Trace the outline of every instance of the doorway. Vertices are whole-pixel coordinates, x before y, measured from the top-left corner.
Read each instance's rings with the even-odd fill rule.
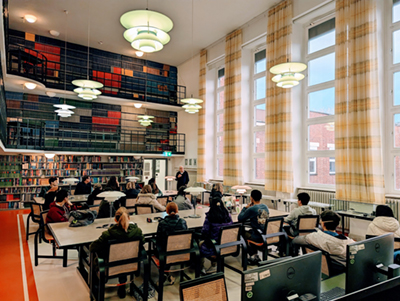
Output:
[[[165,178],[167,175],[168,166],[167,159],[144,159],[143,181],[144,181],[146,185],[150,179],[154,177],[157,185],[162,192],[166,191],[167,187]]]

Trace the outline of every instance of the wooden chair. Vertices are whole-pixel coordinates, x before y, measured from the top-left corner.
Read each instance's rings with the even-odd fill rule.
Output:
[[[141,242],[141,238],[137,238],[130,241],[122,241],[110,240],[108,243],[108,258],[103,259],[98,257],[96,253],[91,253],[90,256],[91,259],[89,283],[90,291],[90,300],[104,300],[105,287],[110,286],[118,286],[116,285],[107,285],[107,283],[110,279],[122,276],[130,276],[130,281],[123,284],[130,284],[130,291],[132,296],[134,289],[144,300],[148,300],[148,288],[149,284],[150,267],[146,251],[145,251]],[[134,283],[134,277],[135,275],[139,276],[142,261],[144,266],[143,285],[143,294]],[[94,263],[98,260],[98,266]]]
[[[100,206],[98,205],[93,205],[89,206],[89,209],[97,212],[97,214],[98,214]]]
[[[250,240],[246,241],[250,244],[254,245],[258,249],[262,251],[262,259],[263,261],[267,260],[268,255],[274,257],[278,257],[273,255],[268,252],[270,246],[274,245],[279,247],[279,255],[280,257],[289,255],[288,242],[288,237],[285,231],[283,231],[283,227],[284,217],[271,217],[265,223],[263,231],[260,232],[263,242],[257,242]]]
[[[27,218],[26,233],[26,240],[29,240],[29,235],[35,234],[39,229],[37,231],[33,232],[29,232],[29,221],[32,220],[32,222],[36,223],[36,224],[40,225],[40,214],[43,210],[43,208],[42,204],[40,204],[31,202],[29,203],[31,210]],[[41,236],[39,239],[40,239],[41,242]]]
[[[157,200],[161,205],[166,206],[168,202],[168,197],[166,196],[162,196],[164,197],[158,197]]]
[[[101,202],[104,198],[96,198],[95,200],[94,198],[93,205],[95,205],[99,206]]]
[[[217,272],[224,272],[224,268],[225,266],[234,271],[240,274],[242,271],[229,265],[224,263],[224,258],[230,256],[236,257],[240,255],[240,248],[242,248],[242,265],[243,271],[247,271],[247,246],[244,239],[241,235],[242,231],[242,225],[238,224],[232,224],[234,225],[225,226],[221,227],[218,240],[219,241],[211,240],[207,242],[212,244],[216,254],[217,260]],[[207,243],[206,241],[203,243]]]
[[[316,231],[317,226],[318,228],[319,222],[319,215],[303,215],[298,217],[297,227],[295,230],[296,234],[300,236],[303,236]]]
[[[154,250],[155,254],[151,257],[153,262],[159,270],[159,279],[157,287],[150,277],[150,281],[156,289],[158,293],[158,300],[163,301],[163,295],[164,273],[170,271],[169,266],[174,265],[180,265],[180,269],[175,271],[180,271],[180,281],[184,281],[184,278],[191,279],[184,272],[185,264],[196,263],[195,272],[195,276],[196,278],[200,276],[200,252],[197,243],[194,239],[192,230],[185,230],[183,231],[178,231],[173,234],[170,234],[167,238],[167,242],[165,246],[161,246],[159,243],[155,243],[156,249]]]
[[[136,213],[135,212],[135,206],[137,203],[137,198],[127,198],[126,201],[126,206],[125,206],[127,210],[129,213],[130,214]]]
[[[57,258],[63,260],[63,267],[67,267],[68,252],[68,248],[63,248],[63,256],[56,256],[56,250],[58,247],[55,240],[48,227],[46,221],[47,215],[49,210],[40,212],[40,225],[38,230],[35,235],[34,248],[35,266],[38,266],[38,258],[48,258],[53,259]],[[39,240],[41,236],[43,241],[52,245],[53,255],[39,255],[38,248]]]
[[[154,209],[153,205],[147,204],[136,204],[135,207],[135,213],[136,215],[149,214],[154,213]]]

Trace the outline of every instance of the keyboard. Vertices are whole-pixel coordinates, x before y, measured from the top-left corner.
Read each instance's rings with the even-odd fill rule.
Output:
[[[345,291],[344,289],[339,287],[336,287],[332,289],[323,293],[321,293],[320,300],[321,301],[326,301],[333,300],[333,299],[341,297],[345,295]]]

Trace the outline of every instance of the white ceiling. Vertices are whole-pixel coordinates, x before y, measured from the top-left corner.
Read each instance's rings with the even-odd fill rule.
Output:
[[[163,13],[172,19],[174,26],[170,33],[171,41],[159,52],[151,54],[146,54],[144,58],[166,64],[177,66],[189,59],[201,50],[267,10],[280,0],[197,0],[193,1],[187,0],[138,0],[134,1],[122,0],[11,0],[9,4],[10,28],[50,37],[49,30],[56,30],[62,34],[57,38],[64,41],[67,30],[67,41],[87,46],[88,32],[88,24],[90,19],[90,46],[95,48],[131,56],[135,54],[129,43],[123,37],[124,29],[119,21],[120,16],[127,11],[139,9],[145,9],[148,1],[148,9]],[[37,18],[37,23],[31,24],[23,21],[24,14],[34,14]],[[194,21],[193,48],[192,46],[192,3],[194,3]],[[64,14],[64,10],[68,10],[68,15]],[[103,41],[102,46],[97,42]]]

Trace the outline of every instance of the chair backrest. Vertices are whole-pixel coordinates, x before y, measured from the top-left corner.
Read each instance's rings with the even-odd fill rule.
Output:
[[[265,225],[264,233],[268,235],[269,234],[273,234],[277,233],[282,232],[282,230],[284,219],[283,217],[273,217],[269,218]],[[267,243],[268,244],[280,243],[280,236],[275,236],[266,239]]]
[[[93,204],[94,205],[98,205],[99,206],[101,202],[103,199],[103,198],[99,199],[94,199]]]
[[[240,241],[241,225],[239,224],[235,224],[233,225],[225,226],[221,227],[219,237],[219,244],[222,245],[234,242]],[[231,246],[223,248],[221,248],[220,254],[223,255],[227,255],[232,254],[238,251],[239,245],[235,245],[237,246]]]
[[[166,197],[158,197],[157,200],[161,205],[166,206],[168,201],[168,197],[164,196]]]
[[[135,214],[138,215],[145,214],[149,214],[154,213],[154,209],[153,205],[147,204],[136,204],[135,207]]]
[[[180,301],[203,300],[228,300],[227,290],[224,275],[224,273],[220,272],[214,274],[182,282],[181,281],[180,288]]]
[[[43,212],[43,208],[42,204],[36,203],[30,203],[31,209],[31,216],[33,221],[37,223],[40,223],[40,218],[42,210]]]
[[[330,259],[331,261],[329,254],[325,252],[322,252],[321,273],[329,277],[330,277],[330,268],[329,270],[330,264]],[[313,249],[309,247],[305,246],[304,246],[303,250],[303,254],[306,254],[311,253],[317,251],[317,249]]]
[[[136,240],[124,242],[113,241],[109,241],[109,252],[108,259],[106,262],[107,267],[105,272],[107,277],[114,277],[121,274],[132,273],[138,270],[138,262],[132,262],[134,259],[138,259],[140,252],[140,237]],[[131,259],[131,262],[126,262],[126,261]]]
[[[100,206],[98,205],[92,205],[88,207],[90,208],[90,210],[98,212],[96,213],[98,214]]]
[[[127,198],[126,201],[126,206],[125,206],[128,212],[130,213],[134,213],[135,211],[135,206],[137,203],[137,198]]]
[[[182,231],[177,231],[173,234],[170,234],[167,239],[166,250],[167,255],[166,264],[170,264],[175,263],[189,261],[190,259],[190,252],[186,253],[184,251],[186,250],[190,250],[192,246],[193,231],[189,230]],[[173,255],[168,255],[169,252],[175,252],[178,251],[183,251],[181,254]]]
[[[319,215],[303,215],[298,217],[298,226],[297,224],[299,236],[302,236],[310,233],[315,231],[315,228],[318,226],[319,222]]]

